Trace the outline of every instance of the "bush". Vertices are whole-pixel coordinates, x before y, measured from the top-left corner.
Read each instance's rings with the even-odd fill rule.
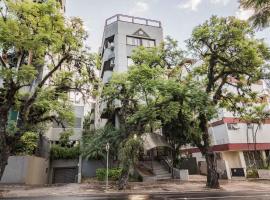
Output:
[[[28,155],[33,155],[35,151],[36,147],[37,149],[38,138],[38,134],[34,132],[26,132],[21,136],[20,140],[22,145],[22,147],[21,147],[23,152],[21,153]]]
[[[248,169],[247,172],[247,178],[258,178],[259,177],[258,172],[256,169]]]
[[[50,156],[51,154],[51,159],[75,159],[79,157],[80,153],[80,147],[78,146],[68,148],[70,147],[62,147],[58,145],[54,145],[51,147]]]
[[[111,181],[115,181],[119,180],[122,170],[121,168],[113,168],[108,170],[108,179]],[[99,181],[105,181],[106,179],[106,173],[107,173],[105,168],[101,168],[96,170],[96,176]]]

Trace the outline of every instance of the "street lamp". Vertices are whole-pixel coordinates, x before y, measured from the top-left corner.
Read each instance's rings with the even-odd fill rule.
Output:
[[[110,145],[108,142],[106,145],[107,159],[107,166],[106,181],[106,192],[108,189],[108,176],[109,170],[108,172],[109,168],[109,153]]]

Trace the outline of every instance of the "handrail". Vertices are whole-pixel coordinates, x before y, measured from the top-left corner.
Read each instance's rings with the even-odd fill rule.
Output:
[[[170,173],[173,173],[173,169],[172,171],[173,168],[172,164],[169,160],[168,157],[164,156],[161,157],[161,162],[166,168]]]
[[[113,22],[120,21],[132,23],[137,24],[147,25],[148,26],[161,27],[161,22],[157,20],[147,19],[148,18],[137,17],[121,14],[117,14],[107,19],[106,20],[105,24],[106,26],[113,23]]]

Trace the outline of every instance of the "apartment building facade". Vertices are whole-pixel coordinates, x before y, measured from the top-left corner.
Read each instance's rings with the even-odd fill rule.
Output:
[[[139,46],[149,47],[153,47],[159,45],[163,40],[163,30],[160,21],[149,19],[119,14],[111,17],[106,20],[103,34],[102,43],[99,52],[101,56],[102,60],[102,65],[100,73],[100,77],[104,85],[109,82],[111,78],[113,73],[126,72],[131,64],[132,66],[132,61],[131,57],[133,49]],[[95,107],[95,116],[94,127],[97,128],[102,127],[107,123],[108,119],[105,113],[106,109],[106,102],[99,98]],[[114,122],[116,127],[120,126],[119,125],[118,118],[116,112]],[[117,101],[114,102],[117,104]]]
[[[230,179],[236,176],[246,176],[246,170],[249,168],[262,168],[267,165],[267,160],[269,160],[270,142],[270,120],[267,119],[260,125],[253,123],[247,123],[239,118],[238,116],[231,112],[229,112],[225,109],[219,109],[218,116],[209,123],[210,125],[209,130],[212,148],[218,154],[218,164],[219,172],[229,179]],[[265,109],[269,110],[270,101],[269,94],[269,84],[267,80],[262,80],[257,83],[252,85],[252,91],[257,92],[262,100],[262,102],[267,104]],[[195,158],[200,166],[200,162],[205,162],[205,157],[200,153],[199,149],[191,146],[182,147],[182,153]],[[205,163],[204,164],[203,174],[205,172]]]

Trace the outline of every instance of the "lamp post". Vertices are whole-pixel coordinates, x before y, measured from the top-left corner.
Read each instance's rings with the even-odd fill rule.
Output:
[[[107,159],[107,166],[106,181],[106,192],[108,189],[108,176],[109,170],[108,172],[109,168],[108,170],[109,166],[109,153],[110,145],[108,142],[106,145]]]

